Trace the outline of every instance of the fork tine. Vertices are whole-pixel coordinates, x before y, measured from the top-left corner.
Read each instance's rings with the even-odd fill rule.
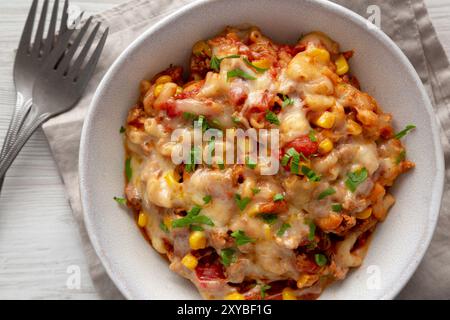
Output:
[[[65,0],[63,8],[62,18],[61,19],[59,33],[61,35],[67,31],[68,29],[67,25],[68,15],[68,0]]]
[[[43,55],[44,57],[48,55],[52,48],[54,44],[55,37],[55,33],[57,18],[58,8],[59,4],[59,0],[55,0],[54,3],[51,17],[50,24],[47,34],[43,51]]]
[[[62,56],[66,50],[72,35],[74,32],[73,28],[72,30],[69,30],[60,36],[55,47],[51,52],[49,56],[43,66],[42,69],[43,72],[49,71],[51,69],[55,69],[58,63],[62,58]]]
[[[91,23],[92,19],[92,17],[90,17],[79,31],[74,41],[70,46],[69,50],[68,51],[64,56],[58,67],[59,72],[64,73],[66,72],[74,55],[79,47],[82,39],[86,33]]]
[[[69,78],[74,78],[74,80],[77,75],[78,77],[79,70],[80,70],[84,60],[88,54],[89,51],[95,39],[95,37],[100,27],[101,23],[99,21],[91,33],[82,50],[79,54],[76,60],[70,69],[68,75]]]
[[[75,78],[78,83],[79,89],[84,90],[97,65],[107,38],[109,30],[109,28],[107,28],[104,32],[95,50],[92,54],[84,68],[81,71],[79,77]]]
[[[30,44],[33,28],[34,21],[36,13],[37,5],[38,1],[37,0],[33,0],[33,2],[28,15],[22,34],[21,39],[19,43],[18,51],[28,53],[30,48]]]
[[[35,56],[39,56],[43,42],[43,35],[47,13],[48,5],[48,0],[44,0],[44,3],[41,11],[41,15],[39,20],[38,27],[36,33],[32,51],[32,55]]]

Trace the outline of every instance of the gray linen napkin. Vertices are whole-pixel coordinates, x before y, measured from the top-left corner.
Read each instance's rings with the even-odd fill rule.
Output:
[[[110,26],[111,30],[103,55],[87,93],[74,109],[53,119],[44,125],[44,130],[66,187],[70,204],[78,224],[92,279],[97,291],[102,298],[119,299],[123,297],[108,277],[90,243],[83,221],[78,182],[78,156],[81,130],[84,118],[98,83],[111,64],[128,45],[148,27],[191,0],[133,0],[103,13],[96,15],[96,19]],[[377,5],[381,10],[381,29],[395,41],[408,57],[418,72],[431,98],[442,129],[442,141],[444,145],[447,168],[450,168],[450,147],[448,138],[450,134],[449,100],[450,96],[450,70],[447,58],[427,14],[427,10],[422,0],[387,1],[383,0],[333,0],[336,2],[356,12],[366,18],[370,16],[369,5]],[[421,265],[411,280],[398,297],[402,299],[450,299],[450,293],[450,235],[450,183],[447,182],[438,226],[431,245]],[[447,177],[450,178],[450,170],[446,169]]]

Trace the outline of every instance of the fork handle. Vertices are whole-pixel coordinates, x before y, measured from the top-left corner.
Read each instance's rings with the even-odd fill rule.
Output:
[[[13,143],[13,144],[0,161],[0,177],[4,177],[7,171],[10,167],[12,163],[19,153],[25,144],[36,130],[42,124],[52,116],[48,113],[44,113],[31,120],[31,121],[23,125],[17,138]]]
[[[21,128],[32,105],[32,99],[25,99],[23,95],[19,91],[17,94],[16,103],[5,138],[0,153],[0,159],[3,159],[7,152],[13,144],[17,136],[20,129]],[[4,181],[4,176],[0,176],[0,189],[1,191]]]

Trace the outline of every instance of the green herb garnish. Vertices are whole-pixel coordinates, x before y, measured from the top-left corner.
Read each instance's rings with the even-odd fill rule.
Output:
[[[255,242],[256,240],[251,238],[246,235],[244,231],[240,230],[238,230],[231,233],[231,235],[236,241],[236,243],[238,246],[245,245],[245,244]]]
[[[259,217],[266,223],[270,225],[274,224],[277,220],[278,216],[275,214],[269,213],[265,213],[263,214],[259,214],[258,217]]]
[[[326,256],[322,254],[315,254],[314,256],[316,264],[319,266],[323,266],[327,264],[328,260]]]
[[[221,62],[225,59],[234,58],[240,58],[240,55],[231,55],[221,58],[219,58],[215,56],[212,57],[210,63],[210,68],[218,72],[220,70],[220,66]]]
[[[257,165],[255,162],[254,162],[247,156],[245,159],[245,163],[247,167],[251,169],[255,169]]]
[[[251,67],[255,69],[257,72],[262,73],[268,70],[270,68],[264,68],[258,67],[256,66],[247,59],[247,57],[244,57],[243,59],[246,64]]]
[[[190,225],[189,229],[192,231],[204,231],[204,228],[198,225]]]
[[[197,147],[192,147],[191,151],[190,152],[190,163],[186,163],[185,166],[185,170],[188,172],[193,172],[195,169],[196,163],[199,156],[199,152],[200,152]]]
[[[279,193],[273,196],[273,201],[275,202],[284,200],[285,196]]]
[[[120,128],[120,133],[124,133],[126,130],[122,125]]]
[[[294,104],[294,100],[285,95],[283,95],[283,99],[282,108],[284,108],[290,105],[293,105]]]
[[[214,226],[214,224],[210,218],[204,215],[199,214],[202,208],[198,206],[194,206],[187,214],[185,217],[175,220],[172,223],[172,227],[175,228],[179,228],[193,225],[194,224],[203,224],[211,226]]]
[[[185,120],[191,120],[196,118],[196,115],[192,113],[187,112],[183,112],[183,115],[182,115]]]
[[[266,292],[271,289],[271,286],[269,285],[267,285],[263,283],[259,285],[261,286],[260,287],[261,299],[264,299],[266,295]]]
[[[309,139],[313,142],[317,142],[316,134],[315,130],[311,129],[309,133]]]
[[[318,199],[321,200],[331,195],[336,193],[336,190],[333,188],[329,187],[319,194]]]
[[[238,194],[235,194],[235,201],[238,207],[242,212],[248,204],[251,200],[251,199],[247,197],[241,198],[242,197]]]
[[[113,198],[118,204],[122,205],[126,205],[126,199],[122,197],[113,197]]]
[[[397,165],[401,163],[401,162],[405,160],[406,156],[406,152],[404,149],[398,156],[396,159],[396,163]]]
[[[159,226],[162,231],[166,233],[169,233],[169,229],[168,228],[165,224],[164,222],[161,222]]]
[[[276,114],[271,111],[267,110],[269,111],[266,111],[265,119],[271,123],[276,125],[280,125],[280,122]]]
[[[337,212],[338,213],[342,211],[343,209],[342,205],[340,204],[332,204],[332,206],[331,207],[333,212]]]
[[[416,126],[411,124],[410,124],[406,126],[404,130],[401,131],[396,134],[395,134],[394,138],[396,139],[400,139],[407,135],[410,131],[416,128]]]
[[[309,226],[309,230],[308,239],[309,241],[313,241],[315,237],[315,234],[316,226],[312,220],[310,219],[306,219],[305,221],[308,226]]]
[[[227,80],[231,79],[232,78],[237,77],[249,80],[256,80],[256,78],[249,74],[245,72],[240,69],[234,69],[232,70],[227,72]]]
[[[317,182],[321,180],[321,177],[316,174],[313,170],[306,166],[302,166],[301,169],[302,173],[310,180],[308,181]]]
[[[212,196],[210,195],[205,195],[207,196],[203,197],[204,204],[207,204],[211,202],[212,198]]]
[[[229,266],[236,261],[235,249],[231,248],[225,248],[220,251],[220,261],[223,265],[227,267]]]
[[[366,168],[362,168],[354,172],[347,174],[348,179],[344,182],[347,187],[351,192],[355,192],[358,186],[365,181],[368,177],[368,172]]]
[[[126,176],[128,181],[131,181],[132,175],[131,158],[131,157],[126,159],[125,168]]]
[[[253,194],[255,195],[259,193],[261,190],[262,189],[257,188],[253,188],[251,189]]]
[[[278,229],[277,235],[278,237],[282,237],[285,233],[287,230],[287,229],[291,228],[291,225],[287,223],[283,223],[279,230]]]

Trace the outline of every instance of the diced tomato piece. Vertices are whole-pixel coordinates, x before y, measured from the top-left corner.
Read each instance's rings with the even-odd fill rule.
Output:
[[[302,153],[305,157],[309,157],[313,154],[317,153],[318,149],[318,143],[316,142],[311,141],[308,135],[304,135],[304,136],[299,137],[290,142],[285,145],[283,154],[289,150],[290,148],[294,148],[297,152]]]
[[[169,100],[162,104],[161,109],[166,110],[168,117],[173,118],[180,116],[183,113],[177,109],[176,106],[175,101],[171,100]]]
[[[212,264],[209,263],[205,264],[199,263],[195,270],[197,276],[199,280],[204,281],[208,281],[220,279],[224,279],[227,277],[225,277],[222,265],[218,262],[216,262]]]

